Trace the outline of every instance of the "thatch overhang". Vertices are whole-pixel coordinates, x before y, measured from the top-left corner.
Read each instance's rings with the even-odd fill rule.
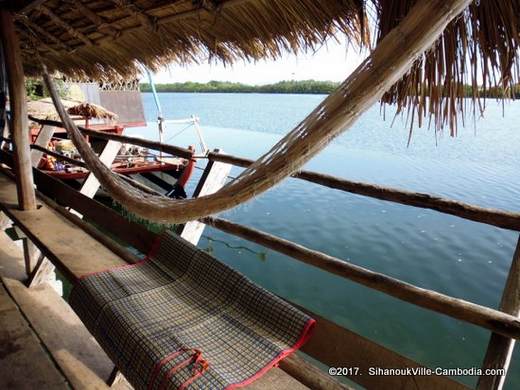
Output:
[[[17,27],[21,37],[26,73],[39,74],[38,56],[52,70],[76,78],[106,78],[135,76],[141,63],[153,69],[172,62],[187,64],[212,59],[230,63],[240,60],[255,60],[278,57],[285,52],[298,52],[317,49],[329,38],[344,35],[348,43],[356,47],[368,48],[376,44],[398,24],[418,0],[118,0],[74,1],[69,0],[0,1],[12,5],[17,16]],[[506,89],[519,82],[518,51],[520,40],[520,0],[479,0],[472,3],[459,18],[452,21],[432,49],[418,60],[412,70],[382,98],[385,103],[396,103],[401,111],[411,110],[415,118],[434,117],[438,129],[447,123],[455,132],[457,112],[464,111],[469,84],[474,102],[491,87],[497,86]]]

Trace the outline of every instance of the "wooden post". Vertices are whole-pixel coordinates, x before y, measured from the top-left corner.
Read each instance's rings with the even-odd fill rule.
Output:
[[[482,369],[505,369],[504,375],[484,375],[480,376],[477,386],[477,390],[499,390],[503,387],[515,345],[515,340],[492,332]],[[520,236],[518,241],[502,297],[499,309],[504,312],[516,316],[520,316]]]
[[[224,186],[231,169],[231,165],[226,163],[211,161],[209,160],[194,192],[193,197],[205,196],[216,192]],[[206,225],[198,221],[190,221],[182,226],[180,230],[179,235],[188,241],[195,245],[197,245]],[[215,154],[222,153],[220,149],[216,149],[212,152]]]
[[[0,38],[0,135],[3,139],[0,139],[0,151],[3,150],[4,142],[3,138],[9,138],[6,112],[7,104],[7,78],[5,66],[3,46],[2,45],[2,41]]]
[[[14,166],[16,174],[18,201],[20,209],[25,210],[31,210],[36,209],[36,203],[35,192],[33,186],[33,179],[29,145],[29,138],[27,122],[27,116],[26,95],[24,81],[24,74],[18,37],[15,31],[15,27],[11,13],[5,10],[0,10],[0,32],[4,53],[4,58],[8,79],[10,102],[12,121],[12,130],[15,152]]]

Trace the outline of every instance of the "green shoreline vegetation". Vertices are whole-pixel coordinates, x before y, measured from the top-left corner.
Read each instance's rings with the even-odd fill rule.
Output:
[[[156,88],[157,92],[209,92],[232,93],[280,93],[303,94],[328,94],[335,90],[339,84],[338,82],[309,80],[301,81],[281,81],[273,84],[259,85],[251,85],[233,82],[223,81],[211,81],[207,83],[188,82],[167,84],[156,84]],[[150,84],[146,83],[141,83],[140,88],[141,92],[152,92]]]
[[[328,94],[334,91],[341,83],[330,81],[302,80],[296,81],[292,80],[290,81],[281,81],[276,83],[263,85],[252,85],[226,81],[212,81],[205,83],[192,82],[156,84],[156,88],[157,92],[177,92],[200,93],[271,93],[294,94]],[[506,91],[499,87],[490,88],[485,91],[480,93],[481,97],[492,98],[497,98],[506,97],[520,99],[520,85],[517,85],[513,88]],[[140,92],[153,92],[149,83],[140,83]],[[471,86],[465,84],[464,88],[465,96],[470,97],[473,95]]]

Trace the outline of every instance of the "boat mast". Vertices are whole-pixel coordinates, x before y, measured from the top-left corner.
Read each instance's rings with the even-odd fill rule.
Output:
[[[164,132],[163,125],[164,119],[160,102],[155,86],[152,75],[149,69],[145,67],[145,68],[152,91],[155,103],[157,110],[157,119],[159,135],[159,142],[163,145],[163,130]],[[162,149],[160,152],[160,161],[162,161]]]

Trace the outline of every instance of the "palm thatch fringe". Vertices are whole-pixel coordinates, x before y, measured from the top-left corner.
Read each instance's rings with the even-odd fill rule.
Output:
[[[67,112],[72,115],[77,115],[86,118],[90,119],[94,118],[114,120],[118,117],[115,113],[111,112],[100,106],[92,103],[84,102],[77,105],[71,107],[67,109]]]
[[[282,53],[315,50],[331,38],[343,35],[350,46],[369,48],[380,42],[409,12],[412,6],[422,0],[173,0],[101,0],[76,6],[74,1],[46,0],[45,7],[18,14],[18,29],[23,30],[24,64],[28,74],[42,74],[34,59],[37,52],[51,71],[58,71],[71,78],[111,79],[136,76],[141,63],[154,70],[173,62],[184,64],[212,60],[232,63],[240,60],[253,61],[265,58],[279,58]],[[469,110],[480,114],[486,104],[481,98],[489,88],[498,87],[505,91],[503,98],[507,98],[512,85],[519,83],[520,0],[480,0],[471,2],[461,16],[452,21],[429,51],[418,59],[412,69],[383,96],[382,102],[396,104],[399,112],[408,114],[412,124],[433,123],[438,130],[448,125],[453,135],[457,132],[457,114]],[[464,99],[466,84],[472,87],[472,99]]]

